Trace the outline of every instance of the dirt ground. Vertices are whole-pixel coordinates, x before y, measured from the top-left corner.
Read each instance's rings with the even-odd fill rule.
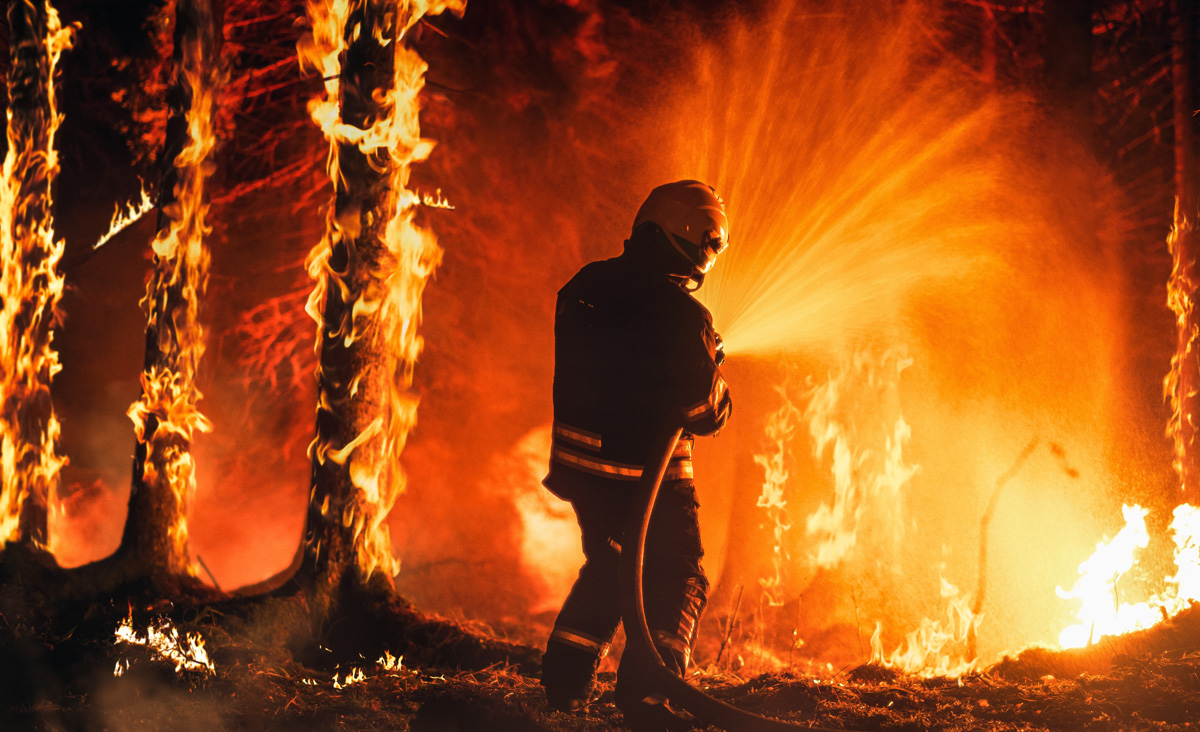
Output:
[[[361,617],[315,644],[295,643],[295,608],[282,602],[242,614],[234,608],[194,610],[166,607],[132,614],[136,633],[169,619],[182,635],[197,632],[205,639],[213,669],[176,670],[177,663],[146,647],[116,640],[113,632],[126,607],[92,608],[77,625],[37,638],[8,623],[0,623],[0,730],[77,730],[123,732],[159,730],[308,730],[501,732],[535,730],[586,732],[623,729],[622,718],[611,702],[613,675],[601,674],[597,697],[582,714],[570,715],[547,709],[536,675],[537,650],[490,636],[489,630],[406,614],[394,623],[401,633],[357,632],[380,626]],[[1192,730],[1200,726],[1200,635],[1194,613],[1159,630],[1075,652],[1030,651],[963,679],[921,679],[870,664],[822,678],[788,671],[747,678],[710,668],[693,670],[689,681],[737,707],[802,724],[857,730]],[[398,650],[390,659],[379,650],[381,642]]]

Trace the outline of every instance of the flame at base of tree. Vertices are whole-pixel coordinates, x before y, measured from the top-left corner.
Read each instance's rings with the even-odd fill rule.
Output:
[[[310,102],[310,113],[330,144],[327,169],[336,190],[324,238],[310,254],[306,264],[315,284],[307,309],[320,326],[317,435],[310,449],[313,462],[313,483],[306,523],[303,573],[333,581],[341,569],[352,564],[364,579],[379,571],[391,577],[399,570],[385,520],[405,482],[398,460],[416,418],[417,396],[410,391],[414,365],[423,344],[417,333],[423,287],[442,257],[431,232],[414,224],[414,208],[422,198],[408,188],[410,165],[427,158],[434,144],[420,137],[418,111],[426,64],[405,43],[407,31],[425,14],[464,10],[465,0],[410,1],[328,0],[307,5],[313,33],[299,44],[302,64],[319,72],[326,83],[323,96]]]
[[[153,242],[154,268],[141,304],[148,317],[146,359],[141,379],[142,395],[128,410],[139,441],[135,462],[134,489],[126,532],[144,560],[163,564],[169,572],[189,572],[187,511],[195,486],[195,468],[190,448],[194,434],[212,429],[197,405],[202,395],[196,385],[197,368],[204,351],[204,333],[198,315],[207,282],[210,255],[203,238],[207,235],[205,185],[212,172],[211,154],[215,145],[214,114],[219,77],[213,13],[209,0],[181,0],[177,6],[175,90],[182,95],[182,104],[168,127],[168,154],[175,137],[171,124],[185,133],[182,149],[172,158],[173,169],[165,175],[159,233]],[[148,517],[132,509],[139,499],[150,513],[165,515]],[[165,547],[159,533],[166,528]]]
[[[48,544],[47,514],[64,460],[56,447],[60,428],[51,403],[50,382],[61,367],[51,341],[56,308],[63,291],[63,277],[57,270],[64,246],[53,231],[51,186],[59,168],[54,139],[61,120],[57,105],[54,81],[60,54],[73,43],[73,28],[63,26],[55,9],[47,2],[15,0],[8,9],[12,58],[8,89],[7,148],[0,185],[0,545],[23,539],[42,546]]]

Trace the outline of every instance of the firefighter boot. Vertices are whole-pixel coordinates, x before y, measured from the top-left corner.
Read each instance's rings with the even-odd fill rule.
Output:
[[[543,657],[541,685],[544,689],[548,705],[553,709],[565,712],[577,712],[585,707],[591,694],[600,655],[566,643],[559,642],[552,638]]]
[[[703,728],[692,715],[683,710],[673,708],[665,696],[652,689],[647,682],[644,664],[654,662],[635,659],[627,646],[621,660],[614,697],[615,703],[624,716],[626,725],[634,732],[681,732]],[[661,631],[653,631],[655,645],[664,664],[673,673],[681,677],[688,663],[688,646],[683,644],[680,640]]]

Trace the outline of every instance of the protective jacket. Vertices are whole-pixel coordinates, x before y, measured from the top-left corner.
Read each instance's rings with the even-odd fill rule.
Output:
[[[665,480],[691,480],[692,435],[711,435],[722,428],[731,414],[731,399],[718,365],[717,340],[707,308],[669,279],[638,260],[643,253],[629,242],[620,257],[588,264],[558,292],[555,326],[554,426],[550,469],[544,485],[557,494],[571,500],[572,478],[580,472],[627,483],[639,479],[656,435],[673,415],[685,414],[686,429],[668,469]]]

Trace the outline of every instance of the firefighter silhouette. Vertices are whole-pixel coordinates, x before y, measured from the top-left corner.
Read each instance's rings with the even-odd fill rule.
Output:
[[[687,666],[709,587],[703,569],[692,461],[693,436],[718,433],[731,414],[731,396],[719,369],[724,356],[709,313],[692,295],[728,242],[728,225],[723,203],[710,186],[690,179],[655,187],[639,210],[621,256],[585,265],[558,293],[555,322],[554,420],[551,459],[545,487],[573,505],[582,534],[585,563],[558,616],[544,655],[542,681],[550,707],[568,712],[584,708],[593,689],[596,669],[621,620],[617,584],[623,528],[654,438],[672,415],[685,414],[686,426],[669,462],[647,537],[644,565],[645,608],[652,639],[669,668],[682,675]],[[622,659],[614,699],[634,730],[670,729],[690,725],[661,698],[647,693],[636,667]]]

